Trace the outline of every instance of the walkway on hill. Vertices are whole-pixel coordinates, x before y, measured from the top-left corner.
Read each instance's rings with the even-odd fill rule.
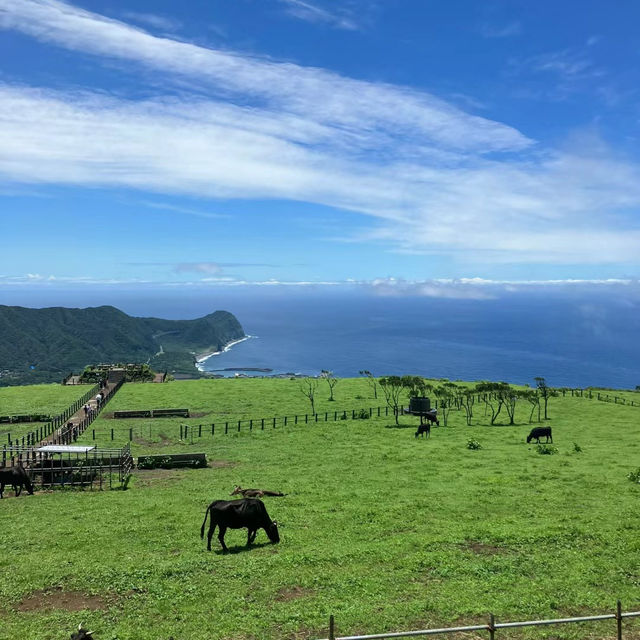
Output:
[[[66,423],[46,438],[41,441],[41,445],[54,444],[59,444],[63,441],[67,440],[75,440],[98,416],[106,404],[120,387],[124,374],[120,375],[114,375],[110,374],[105,386],[99,392],[102,396],[103,400],[99,405],[95,396],[88,401],[89,409],[87,414],[82,406],[76,413],[69,417]]]

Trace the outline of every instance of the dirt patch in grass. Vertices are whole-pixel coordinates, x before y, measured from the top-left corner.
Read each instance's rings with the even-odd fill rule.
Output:
[[[237,466],[239,463],[227,460],[208,460],[208,466],[212,468],[231,468]]]
[[[192,418],[196,418],[203,417],[210,414],[208,413],[210,412],[196,412],[190,411],[189,413],[189,417]]]
[[[32,593],[21,600],[15,608],[19,612],[30,612],[48,610],[63,610],[67,611],[98,610],[105,609],[108,605],[107,600],[102,596],[86,594],[78,591],[64,591],[60,589],[53,590],[39,590]]]
[[[315,593],[312,589],[308,589],[297,585],[292,587],[284,587],[279,590],[275,596],[273,600],[280,602],[284,602],[312,595]]]
[[[465,544],[461,545],[462,547],[470,550],[474,553],[480,555],[492,555],[503,554],[508,552],[508,550],[504,548],[476,541],[467,541]]]
[[[169,484],[179,479],[183,475],[181,472],[171,469],[165,469],[157,468],[155,469],[136,469],[134,473],[138,484],[141,486],[146,486],[164,484]]]
[[[133,438],[133,442],[138,445],[141,445],[147,447],[155,447],[159,448],[174,444],[175,444],[175,441],[166,435],[161,432],[158,437],[161,438],[159,442],[146,439],[142,437],[137,436]]]

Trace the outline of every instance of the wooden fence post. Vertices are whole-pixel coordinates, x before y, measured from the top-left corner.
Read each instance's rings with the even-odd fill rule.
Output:
[[[334,616],[330,614],[329,625],[329,640],[335,640],[335,623]]]
[[[490,636],[490,640],[494,640],[495,636],[495,619],[494,614],[491,613],[490,616],[488,628]]]

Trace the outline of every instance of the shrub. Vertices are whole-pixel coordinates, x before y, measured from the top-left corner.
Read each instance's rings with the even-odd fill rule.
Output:
[[[467,442],[466,447],[471,450],[478,450],[482,448],[482,446],[478,441],[473,438],[471,438],[467,440]]]
[[[555,454],[559,451],[555,446],[548,444],[538,444],[536,448],[537,452],[542,455],[551,455]]]
[[[640,467],[634,471],[632,471],[627,474],[627,478],[631,481],[635,483],[640,483]]]
[[[355,415],[356,419],[369,419],[370,415],[369,416],[369,411],[363,408],[358,411]]]
[[[575,453],[579,453],[582,452],[582,448],[578,443],[574,442],[573,445],[573,450]]]
[[[139,457],[137,464],[138,469],[152,469],[156,466],[154,458],[143,457]]]

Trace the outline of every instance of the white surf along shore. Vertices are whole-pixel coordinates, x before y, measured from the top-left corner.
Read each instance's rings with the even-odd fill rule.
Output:
[[[214,356],[219,355],[230,350],[234,346],[249,339],[257,337],[258,336],[247,335],[237,340],[227,343],[221,351],[218,351],[201,355],[196,357],[196,368],[200,371],[205,371],[202,365],[206,361],[210,358]]]

